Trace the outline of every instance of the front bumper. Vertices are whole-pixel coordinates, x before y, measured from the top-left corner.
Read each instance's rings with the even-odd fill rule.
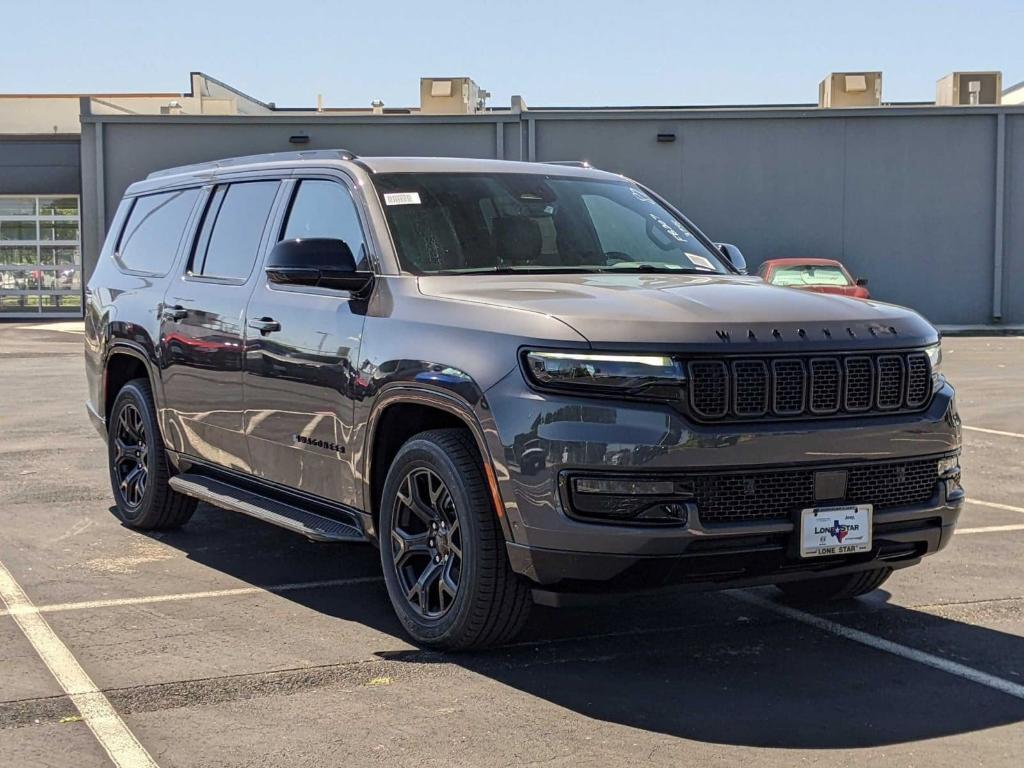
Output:
[[[740,586],[866,569],[883,563],[895,568],[911,564],[948,544],[964,498],[959,486],[937,480],[930,500],[925,494],[906,506],[875,506],[875,550],[855,556],[800,561],[790,550],[794,524],[789,518],[701,525],[699,508],[691,511],[686,525],[648,526],[586,522],[569,515],[558,485],[566,474],[647,478],[699,472],[813,470],[949,456],[960,451],[961,429],[953,388],[944,382],[927,409],[919,413],[783,423],[700,425],[690,423],[675,409],[663,405],[558,396],[534,392],[514,373],[488,391],[487,435],[502,498],[509,539],[508,552],[513,569],[537,583],[573,590],[612,580],[604,589],[648,588],[683,583],[705,586]]]
[[[896,569],[916,564],[923,557],[943,549],[951,540],[964,500],[964,492],[947,493],[947,481],[941,481],[928,504],[889,509],[874,513],[873,550],[860,554],[802,560],[793,555],[794,522],[786,521],[759,523],[739,523],[702,527],[698,521],[677,532],[678,551],[670,555],[617,554],[553,549],[507,543],[512,569],[538,584],[566,592],[608,591],[610,581],[612,591],[632,591],[679,585],[699,590],[751,586],[866,570],[883,566]]]

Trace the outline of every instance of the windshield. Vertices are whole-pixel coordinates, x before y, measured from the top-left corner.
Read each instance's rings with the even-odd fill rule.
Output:
[[[830,265],[799,265],[797,266],[778,267],[771,274],[770,282],[775,285],[786,286],[833,286],[842,287],[849,286],[852,282],[841,267]]]
[[[403,270],[416,274],[491,272],[664,272],[718,274],[729,272],[719,257],[678,218],[633,183],[529,174],[481,173],[398,173],[373,176]]]

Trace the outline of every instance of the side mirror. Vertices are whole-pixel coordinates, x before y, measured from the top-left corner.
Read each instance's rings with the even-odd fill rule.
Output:
[[[736,270],[741,274],[747,274],[747,264],[739,248],[733,244],[725,243],[715,243],[723,255]]]
[[[269,281],[276,284],[305,286],[344,290],[356,293],[365,291],[373,282],[373,272],[358,270],[351,248],[343,240],[328,238],[307,238],[301,239],[282,240],[276,244],[269,255],[265,271]]]
[[[867,287],[869,281],[865,278],[859,278],[855,280],[855,285],[859,287]]]

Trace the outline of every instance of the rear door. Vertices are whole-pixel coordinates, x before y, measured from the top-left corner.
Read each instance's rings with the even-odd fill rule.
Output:
[[[281,183],[278,179],[261,178],[224,182],[208,188],[203,216],[191,246],[185,273],[168,287],[162,307],[160,340],[164,396],[163,419],[165,437],[170,447],[185,454],[227,468],[250,473],[251,467],[243,421],[242,370],[246,304],[258,277],[256,265],[269,239],[269,224]]]
[[[251,323],[260,323],[269,330],[248,329],[245,375],[246,421],[254,472],[261,478],[348,506],[362,506],[352,466],[354,391],[366,304],[342,290],[275,285],[260,275],[246,312]],[[368,258],[361,213],[347,177],[300,178],[287,183],[286,200],[272,240],[303,238],[336,238],[344,240],[358,260]]]

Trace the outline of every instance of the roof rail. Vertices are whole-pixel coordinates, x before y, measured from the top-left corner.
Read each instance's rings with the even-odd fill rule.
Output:
[[[215,171],[227,168],[260,163],[275,162],[284,162],[302,160],[356,160],[357,154],[344,149],[332,149],[330,150],[309,150],[280,152],[237,157],[169,168],[152,172],[146,178],[153,179],[176,175],[206,171]]]
[[[542,164],[576,167],[591,169],[595,167],[588,161],[584,160],[568,160],[564,161],[542,161]]]

